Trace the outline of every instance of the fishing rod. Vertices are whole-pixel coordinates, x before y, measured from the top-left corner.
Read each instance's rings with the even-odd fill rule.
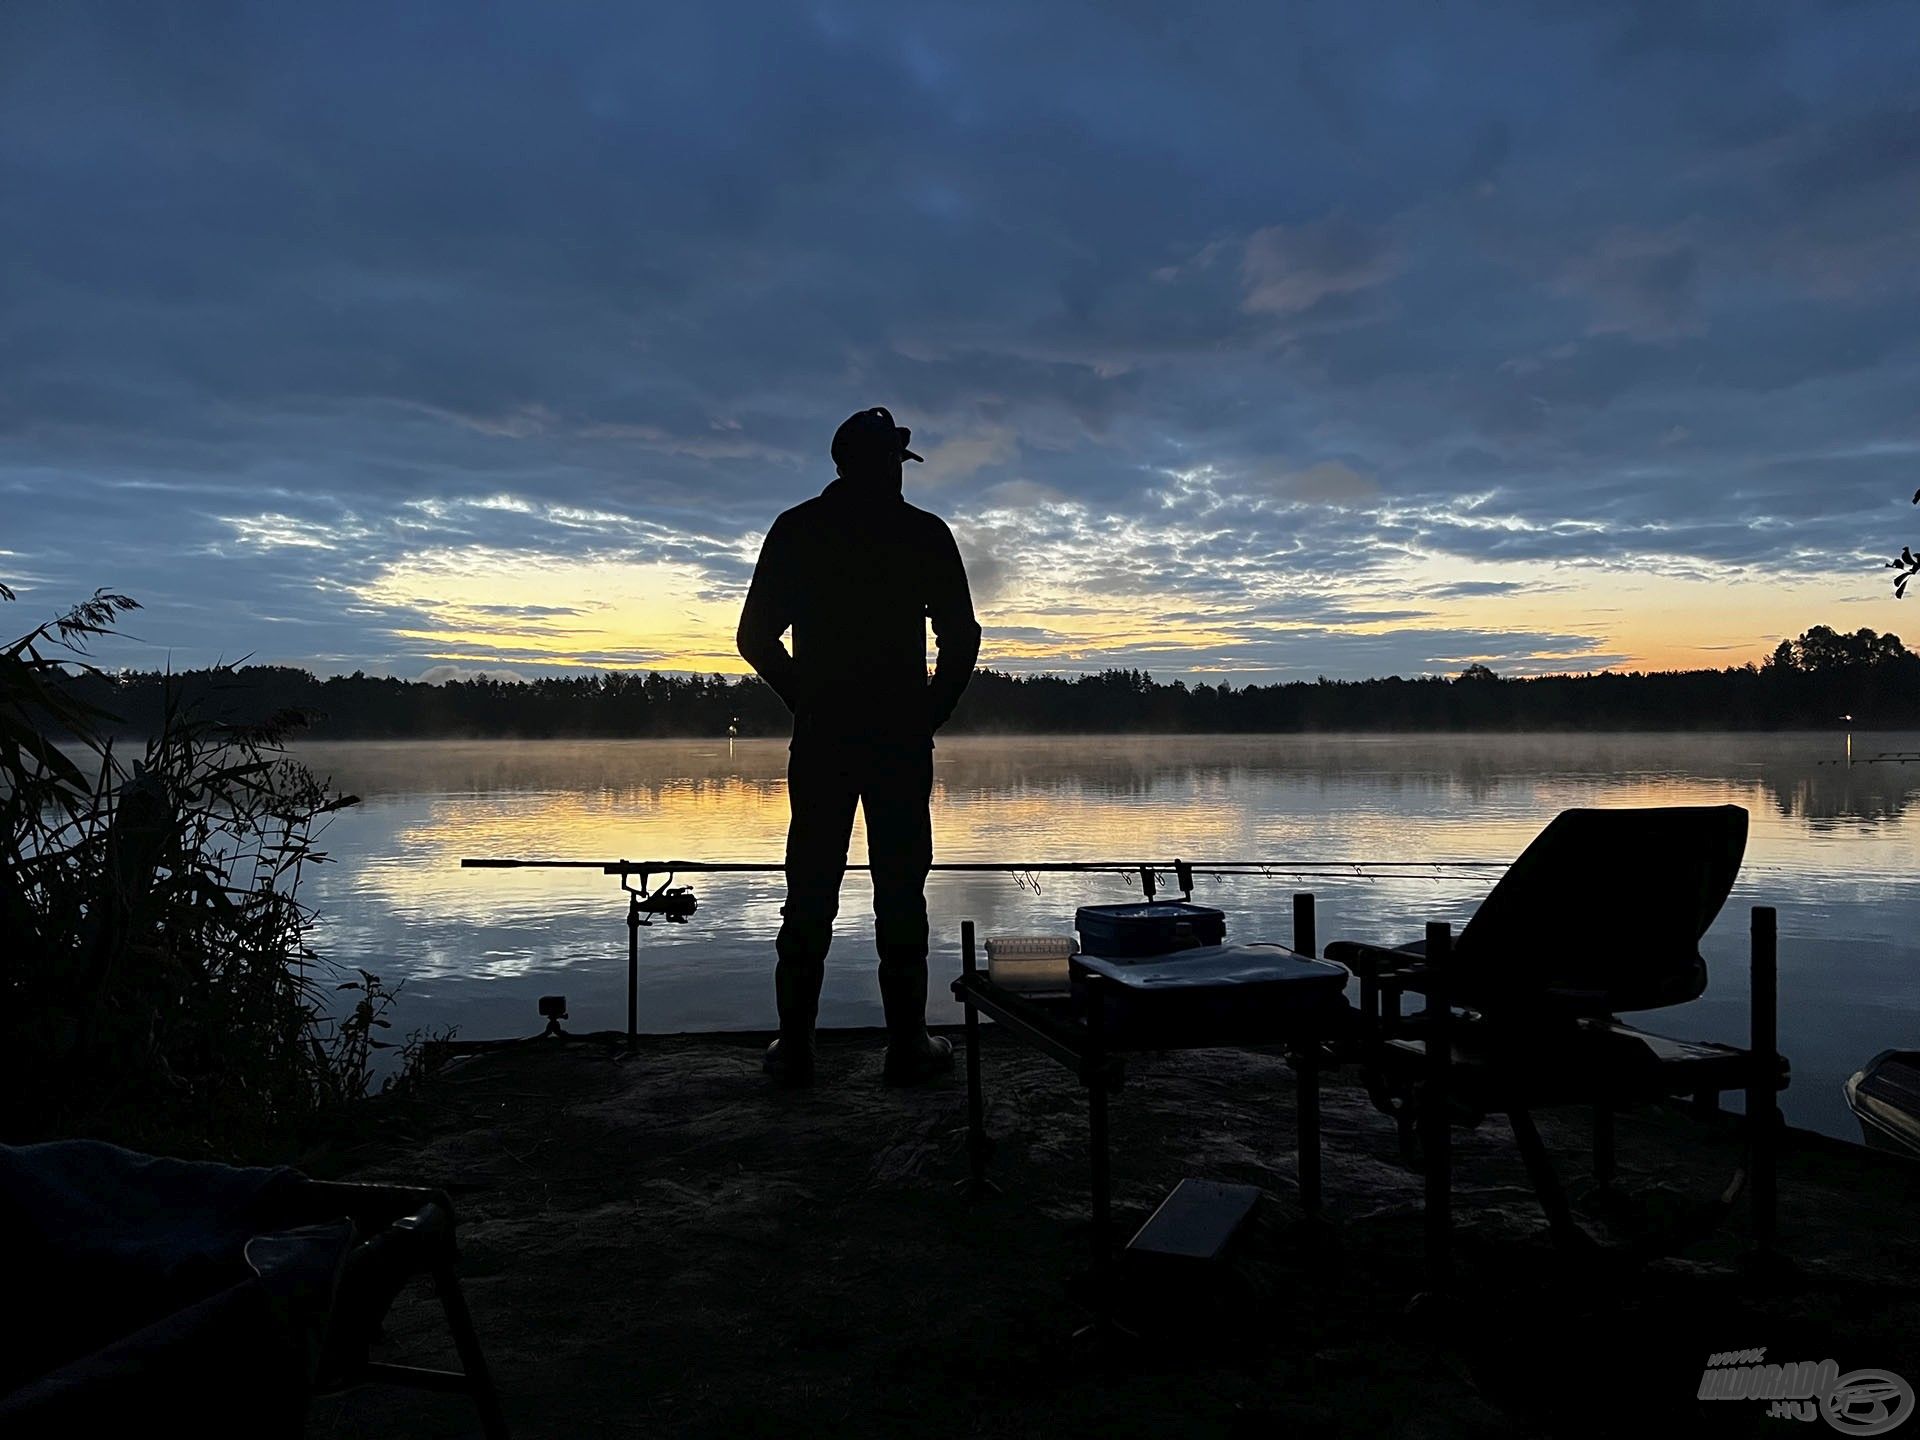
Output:
[[[1191,899],[1195,877],[1369,877],[1369,871],[1403,876],[1440,878],[1449,874],[1490,872],[1505,869],[1507,862],[1487,860],[1339,860],[1295,861],[1236,859],[1191,862],[1176,858],[1171,861],[1103,860],[941,862],[929,865],[930,872],[1008,874],[1037,894],[1039,873],[1109,874],[1136,878],[1148,902],[1155,900],[1162,873],[1171,873],[1184,899]],[[468,857],[459,862],[466,869],[585,869],[620,878],[623,889],[636,894],[643,914],[683,920],[698,906],[689,887],[671,888],[677,874],[783,874],[786,866],[779,863],[672,859],[608,860],[488,857]],[[872,865],[843,865],[846,872],[871,873]],[[660,891],[650,887],[655,874],[669,877]],[[638,888],[628,884],[629,877],[638,877]]]
[[[1112,874],[1136,880],[1149,904],[1156,899],[1162,875],[1170,873],[1183,899],[1190,899],[1196,877],[1368,877],[1368,871],[1425,879],[1506,869],[1507,862],[1484,860],[1338,860],[1290,861],[1257,859],[1144,861],[1118,860],[941,862],[928,867],[932,872],[1009,874],[1038,894],[1037,874]],[[658,918],[682,924],[698,909],[692,888],[672,884],[679,874],[784,874],[786,866],[777,863],[672,859],[610,860],[491,857],[463,857],[460,868],[482,870],[555,869],[590,870],[618,878],[628,903],[628,1051],[637,1045],[638,940],[640,929]],[[1305,927],[1296,940],[1312,935],[1312,895],[1296,895],[1296,928]],[[872,872],[872,865],[846,865],[846,872]],[[1304,953],[1312,953],[1312,940],[1306,938]],[[666,877],[657,888],[652,884],[655,876]]]
[[[1488,860],[1336,860],[1296,861],[1237,859],[1192,862],[1176,858],[1171,861],[1101,860],[940,862],[929,865],[930,872],[1008,874],[1038,895],[1037,875],[1046,873],[1107,874],[1136,878],[1148,903],[1156,898],[1162,874],[1170,872],[1184,899],[1191,899],[1195,877],[1369,877],[1369,872],[1431,878],[1502,870],[1508,862]],[[686,920],[698,906],[690,887],[672,887],[678,874],[783,874],[786,867],[781,863],[672,859],[600,860],[492,857],[467,857],[460,862],[463,869],[585,869],[620,878],[622,888],[633,896],[642,925],[658,914],[670,920]],[[840,867],[848,873],[872,873],[872,865],[854,864]],[[668,877],[658,890],[651,885],[656,874]]]
[[[1509,862],[1496,860],[1329,860],[1309,861],[1246,859],[1207,861],[1143,861],[1119,860],[938,862],[928,868],[934,872],[989,873],[1133,873],[1169,871],[1184,875],[1225,875],[1362,874],[1371,871],[1450,873],[1505,869]],[[619,876],[664,873],[784,873],[784,863],[685,860],[681,859],[619,860],[471,857],[460,860],[461,869],[514,869],[523,868],[588,869]],[[869,872],[872,866],[852,864],[841,867],[850,872]]]

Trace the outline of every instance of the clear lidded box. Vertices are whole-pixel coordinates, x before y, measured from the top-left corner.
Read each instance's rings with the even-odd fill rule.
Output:
[[[1069,987],[1068,960],[1079,950],[1075,938],[1064,935],[1013,935],[988,937],[985,943],[988,975],[990,982],[1010,990],[1031,991],[1067,991]]]

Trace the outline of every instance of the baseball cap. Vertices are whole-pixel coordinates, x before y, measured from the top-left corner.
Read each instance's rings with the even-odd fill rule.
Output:
[[[883,407],[874,407],[852,414],[837,430],[832,442],[831,455],[837,468],[843,469],[865,462],[898,459],[921,462],[924,458],[907,448],[911,433],[909,428],[896,425],[889,411]]]

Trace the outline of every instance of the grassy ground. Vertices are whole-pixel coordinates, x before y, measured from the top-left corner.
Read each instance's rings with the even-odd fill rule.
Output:
[[[1446,1295],[1422,1294],[1420,1176],[1402,1160],[1393,1129],[1340,1074],[1325,1085],[1326,1223],[1305,1222],[1295,1203],[1291,1072],[1273,1054],[1212,1052],[1135,1059],[1112,1116],[1118,1232],[1124,1240],[1183,1176],[1255,1183],[1267,1193],[1226,1274],[1136,1297],[1129,1317],[1144,1337],[1100,1348],[1071,1337],[1087,1316],[1073,1299],[1088,1243],[1084,1096],[1067,1072],[989,1030],[982,1045],[1000,1194],[972,1203],[953,1189],[965,1171],[963,1080],[907,1094],[881,1086],[877,1035],[823,1036],[821,1084],[808,1093],[770,1091],[758,1069],[758,1046],[740,1037],[659,1038],[621,1062],[595,1043],[528,1046],[458,1064],[417,1097],[386,1109],[375,1139],[311,1167],[330,1174],[446,1185],[459,1203],[468,1294],[517,1436],[1273,1435],[1287,1428],[1344,1435],[1779,1434],[1764,1402],[1694,1399],[1709,1353],[1766,1346],[1769,1359],[1891,1367],[1920,1384],[1920,1235],[1912,1225],[1920,1188],[1904,1168],[1822,1149],[1790,1153],[1782,1176],[1782,1272],[1759,1275],[1741,1263],[1741,1223],[1651,1265],[1556,1254],[1501,1123],[1461,1135],[1456,1186],[1458,1281]],[[1726,1134],[1667,1113],[1622,1116],[1618,1195],[1583,1194],[1585,1118],[1571,1111],[1542,1125],[1596,1235],[1616,1236],[1723,1185],[1739,1156]],[[317,1436],[472,1434],[463,1400],[370,1388],[315,1403]],[[409,1294],[395,1307],[388,1358],[436,1360],[450,1351],[432,1298]]]

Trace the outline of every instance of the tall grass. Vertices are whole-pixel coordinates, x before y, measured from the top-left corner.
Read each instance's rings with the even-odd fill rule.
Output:
[[[88,646],[137,605],[105,591],[0,649],[0,1037],[0,1139],[92,1134],[135,1145],[218,1154],[244,1154],[364,1097],[391,994],[364,971],[342,985],[307,943],[315,914],[297,898],[303,872],[327,859],[316,843],[328,817],[357,800],[333,792],[282,748],[303,718],[290,712],[244,728],[208,723],[169,700],[159,726],[135,755],[123,755],[106,735],[114,717],[73,697],[61,674],[89,667]],[[331,1002],[338,987],[358,991],[343,1017]]]

